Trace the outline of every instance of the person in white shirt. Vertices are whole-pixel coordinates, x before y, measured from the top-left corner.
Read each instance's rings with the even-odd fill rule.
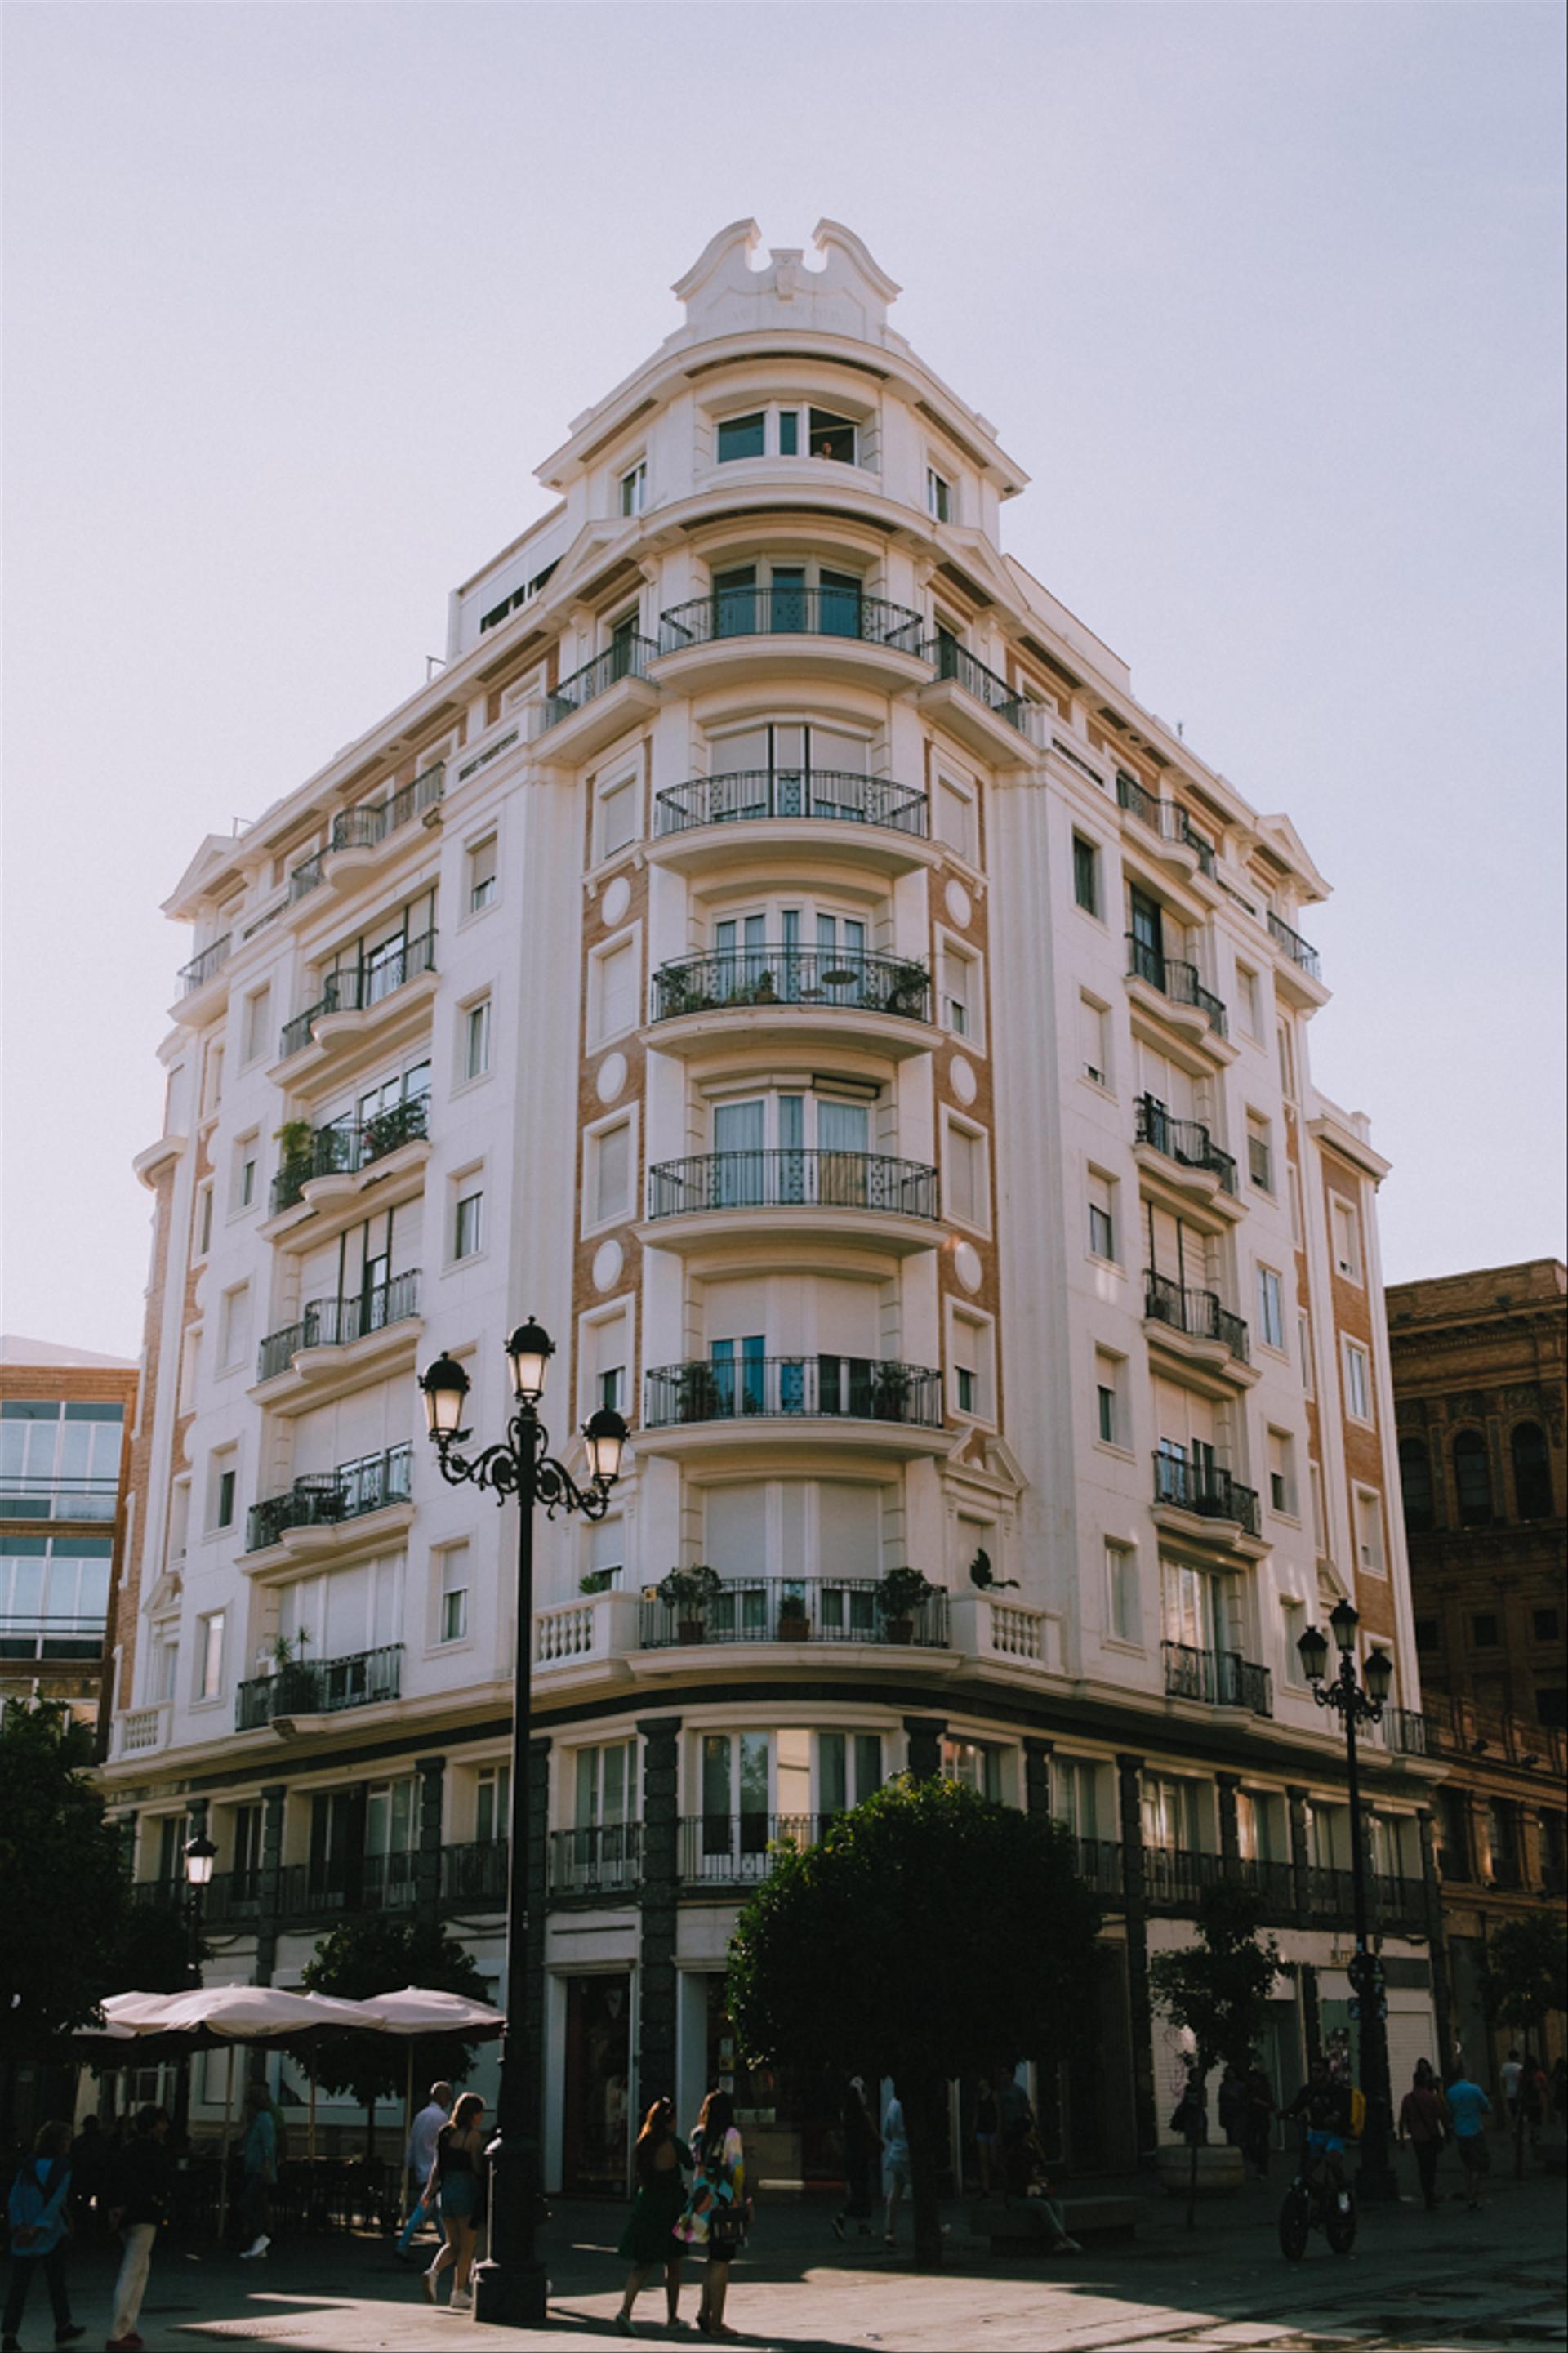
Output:
[[[1521,2080],[1523,2070],[1519,2052],[1516,2048],[1510,2050],[1507,2060],[1500,2070],[1501,2081],[1507,2109],[1510,2118],[1517,2118]]]
[[[432,2194],[428,2190],[438,2137],[452,2109],[454,2095],[452,2084],[441,2080],[431,2085],[427,2105],[417,2113],[412,2123],[405,2158],[415,2190],[414,2201],[396,2246],[395,2253],[400,2260],[408,2258],[414,2236],[423,2221],[433,2221]]]
[[[910,2183],[910,2162],[907,2127],[901,2103],[896,2093],[889,2101],[883,2123],[884,2172],[887,2197],[885,2242],[889,2247],[896,2245],[900,2208]]]

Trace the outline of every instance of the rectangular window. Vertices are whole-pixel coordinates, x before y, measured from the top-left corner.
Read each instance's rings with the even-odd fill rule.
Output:
[[[1268,1121],[1249,1113],[1247,1120],[1249,1176],[1253,1184],[1267,1193],[1274,1193],[1270,1129]]]
[[[1294,1516],[1297,1509],[1294,1461],[1294,1440],[1289,1434],[1271,1428],[1268,1435],[1270,1505],[1275,1514]]]
[[[1293,1042],[1288,1024],[1281,1022],[1277,1029],[1279,1074],[1282,1090],[1287,1099],[1292,1102],[1296,1101],[1295,1061]]]
[[[271,990],[268,983],[252,993],[246,998],[244,1020],[244,1059],[248,1065],[270,1050],[272,1025]]]
[[[246,1159],[242,1164],[240,1184],[240,1202],[243,1208],[253,1205],[255,1198],[257,1171],[257,1163],[253,1156]]]
[[[1489,1648],[1498,1646],[1500,1636],[1500,1620],[1496,1613],[1475,1614],[1471,1619],[1472,1641],[1477,1648]]]
[[[498,844],[496,836],[491,834],[471,847],[468,854],[468,907],[470,913],[477,913],[494,902],[498,888]]]
[[[834,413],[813,406],[807,412],[810,455],[814,458],[855,465],[858,459],[858,429],[854,422]]]
[[[1258,973],[1238,961],[1236,966],[1237,989],[1243,1034],[1255,1040],[1261,1037]]]
[[[617,1514],[591,1525],[587,1538],[588,1567],[584,1581],[584,1590],[589,1592],[607,1589],[613,1586],[626,1563],[626,1530],[624,1517]]]
[[[949,522],[952,519],[952,486],[935,470],[927,468],[927,495],[928,510],[933,519],[941,522]]]
[[[602,1368],[598,1373],[596,1384],[596,1409],[624,1412],[626,1400],[626,1368],[624,1365],[615,1365]]]
[[[765,443],[765,412],[757,412],[742,417],[721,420],[717,427],[717,461],[721,463],[764,455]]]
[[[216,1483],[214,1525],[220,1530],[226,1529],[234,1525],[237,1484],[237,1470],[231,1466],[219,1469]]]
[[[1132,1547],[1107,1539],[1105,1552],[1109,1604],[1109,1625],[1115,1639],[1132,1644],[1142,1643],[1142,1610],[1137,1571],[1137,1556]]]
[[[993,1802],[1001,1801],[1001,1752],[993,1746],[971,1741],[945,1738],[942,1742],[942,1776],[960,1782]]]
[[[242,1283],[224,1292],[220,1304],[219,1327],[219,1369],[228,1369],[243,1360],[247,1353],[249,1335],[250,1290],[248,1283]]]
[[[1532,1625],[1533,1638],[1539,1641],[1554,1641],[1559,1638],[1560,1615],[1556,1608],[1547,1609],[1537,1609],[1532,1611]]]
[[[595,1035],[597,1043],[620,1035],[636,1025],[637,1015],[637,950],[634,942],[628,940],[594,960],[593,972],[596,988]]]
[[[974,1374],[970,1368],[959,1366],[955,1373],[958,1409],[962,1412],[973,1414],[975,1409],[976,1386]]]
[[[1413,1625],[1414,1638],[1418,1651],[1432,1651],[1440,1648],[1440,1636],[1439,1620],[1432,1618],[1416,1618]]]
[[[631,1193],[631,1123],[622,1122],[612,1127],[599,1132],[591,1139],[592,1165],[591,1203],[593,1221],[600,1224],[629,1214]]]
[[[1278,1271],[1259,1265],[1258,1273],[1260,1336],[1265,1345],[1280,1351],[1284,1347],[1282,1293],[1281,1278]]]
[[[200,1192],[197,1218],[197,1234],[196,1255],[205,1257],[210,1250],[213,1220],[214,1189],[210,1184]]]
[[[975,855],[976,829],[973,796],[966,787],[952,778],[938,775],[936,796],[937,836],[964,860],[973,862]]]
[[[639,515],[644,510],[647,495],[647,466],[645,460],[640,460],[620,478],[618,488],[618,504],[621,516],[629,518]]]
[[[956,948],[943,946],[941,960],[941,980],[943,1026],[956,1035],[966,1036],[972,1031],[971,1000],[973,984],[973,958]]]
[[[482,1845],[502,1842],[509,1837],[510,1816],[510,1767],[505,1763],[481,1769],[476,1777],[476,1841]]]
[[[1348,1340],[1344,1344],[1346,1409],[1352,1418],[1369,1422],[1372,1419],[1369,1358],[1365,1349]]]
[[[1353,1494],[1358,1562],[1363,1572],[1380,1577],[1384,1573],[1381,1503],[1380,1497],[1373,1492],[1358,1488]]]
[[[1305,1689],[1307,1681],[1299,1649],[1299,1641],[1307,1623],[1305,1606],[1295,1598],[1284,1597],[1279,1603],[1282,1627],[1282,1651],[1285,1682],[1297,1689]]]
[[[1331,1229],[1332,1252],[1335,1272],[1345,1280],[1358,1283],[1361,1280],[1358,1226],[1354,1207],[1337,1196],[1331,1196]]]
[[[439,1555],[438,1623],[438,1642],[448,1643],[464,1640],[468,1630],[468,1603],[469,1578],[469,1546],[466,1541],[445,1547]]]
[[[950,1358],[952,1374],[952,1398],[957,1412],[990,1419],[994,1410],[994,1376],[992,1363],[992,1336],[990,1325],[967,1314],[952,1313],[950,1326]]]
[[[1084,1075],[1097,1086],[1109,1091],[1110,1087],[1110,1008],[1085,993],[1080,995],[1079,1008],[1081,1067]]]
[[[252,1207],[256,1198],[259,1135],[253,1131],[237,1139],[234,1148],[231,1203],[233,1211],[237,1213]]]
[[[944,1201],[950,1215],[973,1226],[984,1227],[987,1222],[987,1193],[984,1136],[949,1119],[945,1126]]]
[[[221,1696],[226,1611],[217,1610],[197,1620],[196,1699],[200,1701],[216,1699]]]
[[[598,798],[598,858],[602,860],[609,858],[637,839],[638,827],[637,786],[635,777],[623,777],[605,788]]]
[[[1073,837],[1073,860],[1075,901],[1079,907],[1098,917],[1100,913],[1100,851],[1092,842],[1075,833]]]
[[[1091,1169],[1088,1181],[1089,1214],[1089,1246],[1090,1254],[1114,1263],[1117,1260],[1115,1218],[1115,1180]]]
[[[454,1259],[459,1261],[474,1256],[480,1250],[482,1236],[483,1191],[477,1189],[458,1198],[454,1224]]]
[[[483,1076],[489,1068],[491,1004],[488,997],[466,1009],[464,1017],[463,1049],[463,1075],[466,1082]]]

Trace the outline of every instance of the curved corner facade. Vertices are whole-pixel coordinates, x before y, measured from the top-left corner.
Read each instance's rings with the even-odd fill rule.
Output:
[[[226,1975],[289,1980],[343,1911],[385,1904],[446,1918],[498,1976],[506,1874],[512,1526],[435,1475],[418,1419],[415,1367],[446,1346],[470,1369],[477,1431],[503,1421],[503,1338],[530,1312],[559,1343],[545,1413],[560,1435],[607,1401],[634,1425],[629,1468],[602,1524],[542,1529],[534,1679],[542,2131],[551,2184],[620,2189],[639,2104],[673,2084],[682,2113],[734,2058],[721,2001],[726,1940],[770,1853],[900,1771],[943,1772],[1068,1823],[1105,1906],[1100,2050],[1059,2085],[1060,2126],[1079,2165],[1121,2165],[1161,2135],[1174,2051],[1146,1995],[1150,1950],[1185,1938],[1198,1889],[1215,1873],[1250,1876],[1297,1970],[1277,2016],[1275,2073],[1346,2023],[1350,1856],[1340,1746],[1298,1677],[1296,1635],[1345,1591],[1397,1662],[1396,1703],[1369,1760],[1394,2069],[1432,2039],[1436,1936],[1424,1738],[1400,1525],[1369,1134],[1313,1086],[1309,1026],[1327,993],[1302,927],[1327,888],[1288,818],[1261,815],[1133,696],[1126,665],[1002,552],[1001,509],[1026,482],[986,421],[931,373],[887,322],[896,287],[837,224],[758,269],[749,223],[721,233],[678,288],[686,322],[539,470],[556,507],[453,595],[441,673],[239,838],[206,841],[168,907],[196,932],[172,1016],[166,1134],[140,1164],[157,1201],[129,1623],[105,1772],[148,1880],[197,1820],[221,1849],[207,1915]],[[746,2082],[768,2178],[809,2180],[827,2160],[805,2086]],[[668,1571],[705,1563],[723,1587],[701,1609],[658,1593]],[[906,1567],[931,1591],[899,1616],[881,1580]]]

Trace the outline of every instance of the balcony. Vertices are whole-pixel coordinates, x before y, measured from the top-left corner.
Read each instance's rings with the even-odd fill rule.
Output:
[[[1202,985],[1195,965],[1171,957],[1130,933],[1127,936],[1129,955],[1128,979],[1134,988],[1152,992],[1158,1002],[1155,1008],[1184,1033],[1227,1043],[1226,1008],[1220,999]]]
[[[549,1888],[552,1897],[588,1896],[625,1893],[638,1884],[641,1863],[641,1823],[636,1821],[604,1823],[556,1831],[550,1836]]]
[[[1215,845],[1194,828],[1185,809],[1179,802],[1156,797],[1125,772],[1117,772],[1117,797],[1120,808],[1156,836],[1163,851],[1170,854],[1171,861],[1187,873],[1199,870],[1212,880],[1215,872]]]
[[[446,1911],[460,1911],[471,1908],[482,1911],[503,1911],[508,1901],[510,1846],[506,1839],[443,1846],[440,1861],[440,1904]]]
[[[1363,1879],[1369,1927],[1393,1933],[1425,1932],[1427,1925],[1425,1882],[1368,1872]],[[1354,1920],[1353,1874],[1350,1870],[1313,1866],[1308,1873],[1308,1916],[1314,1922],[1351,1928]]]
[[[1217,1706],[1242,1709],[1266,1719],[1273,1715],[1271,1676],[1268,1669],[1247,1661],[1237,1651],[1212,1652],[1169,1641],[1163,1643],[1166,1695]]]
[[[232,946],[232,934],[225,933],[177,972],[178,996],[183,1007],[189,1010],[187,1001],[195,997],[216,979],[228,961]]]
[[[1144,1324],[1160,1327],[1161,1333],[1172,1332],[1199,1345],[1199,1354],[1206,1356],[1212,1351],[1240,1366],[1249,1363],[1249,1335],[1247,1323],[1224,1307],[1215,1293],[1187,1288],[1151,1270],[1144,1270]]]
[[[437,934],[434,929],[404,943],[369,964],[347,967],[326,976],[321,999],[282,1028],[279,1058],[285,1061],[303,1052],[317,1038],[317,1026],[335,1016],[368,1016],[398,991],[433,971]]]
[[[327,1714],[396,1700],[400,1695],[403,1645],[399,1643],[353,1654],[311,1662],[294,1661],[281,1666],[272,1674],[240,1683],[237,1694],[237,1730],[257,1730],[280,1718]]]
[[[305,1151],[284,1161],[274,1176],[270,1193],[269,1214],[276,1217],[300,1202],[310,1186],[326,1178],[352,1179],[409,1143],[428,1141],[429,1098],[423,1094],[410,1097],[359,1125],[343,1121],[315,1130]],[[358,1189],[349,1183],[340,1189],[346,1191]]]
[[[653,975],[653,1024],[669,1026],[655,1041],[662,1050],[689,1053],[711,1048],[715,1013],[740,1030],[755,1029],[774,1042],[789,1032],[821,1039],[828,1035],[873,1038],[896,1056],[929,1051],[931,1040],[921,1031],[931,1019],[931,977],[925,964],[857,949],[831,950],[777,944],[717,952],[665,964]]]
[[[1102,1900],[1120,1907],[1124,1898],[1122,1848],[1119,1842],[1089,1837],[1075,1837],[1073,1841],[1077,1873]]]
[[[278,1875],[278,1917],[280,1922],[325,1921],[362,1912],[408,1912],[417,1902],[418,1853],[410,1850],[398,1852],[333,1857],[283,1868]]]
[[[1258,1538],[1260,1530],[1259,1499],[1257,1492],[1232,1479],[1230,1473],[1211,1464],[1191,1461],[1180,1454],[1155,1452],[1154,1503],[1156,1506],[1184,1513],[1201,1520],[1231,1523],[1251,1538]]]
[[[268,1335],[259,1345],[257,1380],[262,1384],[300,1367],[295,1360],[314,1351],[348,1349],[374,1335],[418,1317],[420,1272],[416,1268],[353,1296],[321,1299],[307,1303],[297,1322]]]
[[[172,1728],[173,1708],[171,1701],[163,1702],[117,1714],[114,1720],[113,1754],[117,1758],[150,1753],[168,1745]]]
[[[1300,1006],[1310,1008],[1324,1005],[1330,994],[1321,979],[1321,962],[1318,951],[1271,909],[1267,912],[1268,929],[1276,946],[1286,960],[1277,970],[1277,982],[1282,992]]]
[[[608,743],[637,717],[651,710],[657,702],[658,688],[647,677],[647,665],[661,649],[653,640],[635,633],[618,638],[605,650],[545,692],[539,733],[552,738],[548,756],[583,756]]]
[[[103,1653],[106,1631],[106,1615],[100,1611],[68,1615],[12,1611],[0,1620],[0,1662],[98,1660]]]
[[[1215,1145],[1208,1128],[1199,1122],[1173,1117],[1158,1099],[1146,1094],[1136,1099],[1135,1143],[1175,1164],[1182,1170],[1202,1180],[1197,1188],[1205,1198],[1212,1198],[1217,1190],[1234,1200],[1237,1195],[1238,1178],[1236,1159]]]
[[[924,711],[934,715],[970,749],[998,765],[1030,765],[1041,756],[1032,736],[1031,705],[995,673],[947,635],[939,635],[923,649],[937,673],[934,682],[922,689],[916,698]]]
[[[1142,1852],[1145,1899],[1148,1908],[1186,1914],[1196,1912],[1203,1891],[1226,1876],[1224,1859],[1219,1854],[1146,1844]]]
[[[205,1928],[226,1926],[258,1919],[262,1910],[264,1878],[259,1868],[248,1868],[213,1873],[202,1899],[201,1923]],[[182,1883],[179,1892],[183,1899],[186,1893]]]
[[[286,905],[291,907],[321,885],[325,878],[324,861],[325,852],[319,849],[289,871]]]
[[[743,1239],[776,1233],[799,1210],[810,1230],[867,1239],[868,1229],[900,1253],[938,1245],[936,1233],[897,1230],[904,1220],[929,1227],[940,1219],[939,1172],[926,1165],[869,1153],[799,1148],[734,1150],[654,1165],[648,1172],[648,1219],[660,1229],[648,1237],[667,1248],[687,1240],[710,1244],[715,1239],[710,1218],[742,1215]],[[891,1231],[879,1232],[882,1221],[890,1221]]]
[[[745,642],[765,638],[770,666],[781,656],[797,656],[816,668],[841,666],[865,676],[868,669],[884,669],[890,655],[901,682],[924,677],[930,658],[921,643],[924,625],[919,613],[849,586],[811,587],[804,585],[742,586],[717,591],[661,613],[658,654],[662,661],[704,650],[703,668],[743,669],[754,664],[757,648]]]
[[[349,1521],[410,1502],[413,1447],[406,1443],[344,1463],[330,1472],[301,1477],[287,1493],[261,1501],[247,1513],[247,1551],[251,1554],[280,1544],[290,1532],[326,1528],[334,1529]]]
[[[391,837],[416,819],[426,818],[444,799],[445,766],[438,762],[381,803],[359,805],[341,812],[333,818],[327,854],[332,860],[330,872],[332,882],[354,881],[375,851]]]
[[[679,1825],[679,1878],[688,1886],[739,1887],[756,1884],[770,1875],[779,1850],[788,1847],[800,1849],[815,1845],[832,1826],[836,1815],[782,1816],[763,1813],[740,1813],[682,1818]]]
[[[791,1419],[845,1419],[930,1430],[942,1428],[942,1377],[937,1370],[894,1362],[835,1356],[756,1356],[722,1360],[692,1360],[647,1371],[645,1429],[651,1430],[754,1418]]]
[[[745,838],[748,849],[775,846],[825,860],[897,873],[926,863],[931,829],[927,795],[883,777],[823,769],[776,767],[690,779],[655,795],[655,839],[651,854],[658,863],[692,871],[734,858],[737,843],[722,829],[739,825],[763,829]]]
[[[700,1644],[825,1643],[904,1646],[940,1649],[949,1648],[948,1595],[937,1590],[919,1602],[909,1619],[890,1620],[879,1606],[879,1581],[869,1578],[747,1579],[731,1584],[710,1602],[679,1603],[664,1600],[653,1588],[641,1603],[640,1643],[646,1651]]]

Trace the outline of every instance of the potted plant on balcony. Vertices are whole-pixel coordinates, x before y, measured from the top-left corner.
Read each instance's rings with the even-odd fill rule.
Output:
[[[703,1642],[706,1637],[708,1609],[723,1591],[722,1579],[710,1565],[698,1564],[686,1567],[673,1567],[657,1588],[658,1596],[676,1612],[679,1638],[682,1644]]]
[[[887,1641],[906,1645],[912,1642],[917,1612],[937,1589],[921,1571],[905,1565],[888,1571],[876,1588],[877,1606],[884,1622]]]
[[[302,1117],[286,1120],[273,1136],[280,1154],[277,1185],[279,1207],[290,1206],[299,1199],[303,1184],[314,1174],[314,1130],[310,1121]]]
[[[899,960],[887,977],[884,1008],[888,1013],[919,1018],[924,1014],[930,987],[930,976],[925,965],[918,961]]]
[[[274,1644],[273,1654],[276,1668],[275,1689],[272,1697],[272,1713],[308,1712],[314,1699],[314,1682],[305,1660],[305,1651],[310,1638],[308,1629],[300,1628],[293,1639],[280,1632]]]
[[[871,1412],[874,1418],[898,1421],[906,1421],[912,1384],[910,1371],[901,1364],[881,1363],[873,1367],[870,1389]]]
[[[716,1419],[723,1409],[720,1385],[710,1365],[699,1360],[683,1364],[678,1376],[677,1417],[683,1423]]]
[[[804,1586],[786,1585],[780,1599],[777,1624],[777,1638],[780,1641],[803,1642],[810,1640],[812,1630]]]

